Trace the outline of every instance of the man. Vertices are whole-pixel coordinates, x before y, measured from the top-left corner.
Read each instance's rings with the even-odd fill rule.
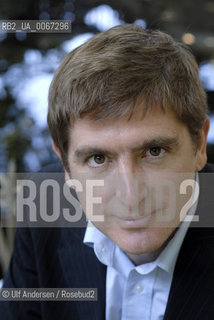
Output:
[[[214,167],[206,165],[206,140],[209,128],[207,113],[206,97],[198,76],[198,68],[194,58],[189,50],[166,34],[159,31],[144,30],[136,25],[123,25],[98,34],[66,56],[56,73],[50,88],[48,122],[54,149],[61,160],[67,184],[75,185],[79,200],[89,221],[87,228],[26,228],[17,230],[14,252],[9,269],[4,280],[4,287],[51,288],[98,288],[97,301],[19,302],[1,302],[0,306],[4,319],[135,319],[211,319],[214,315],[214,239],[211,215],[214,205],[206,175],[198,172],[212,172]],[[87,181],[97,182],[93,195],[94,205],[91,211]],[[198,181],[200,185],[200,196],[198,197]]]

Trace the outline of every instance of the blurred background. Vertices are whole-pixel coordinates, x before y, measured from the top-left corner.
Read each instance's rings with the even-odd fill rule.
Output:
[[[93,0],[8,0],[0,3],[0,20],[72,20],[72,32],[56,34],[50,33],[12,33],[0,32],[0,173],[1,177],[0,184],[0,190],[3,183],[10,196],[15,172],[37,171],[40,167],[57,160],[52,150],[46,122],[48,89],[54,73],[65,54],[84,42],[96,33],[102,31],[119,24],[128,23],[135,23],[140,25],[144,28],[160,29],[170,34],[177,40],[190,46],[198,62],[201,80],[207,93],[211,122],[211,126],[208,141],[208,161],[214,164],[214,0],[206,0],[107,0],[103,1]],[[0,278],[7,267],[13,242],[14,228],[1,228],[0,235]],[[3,202],[5,193],[1,197],[1,215],[8,214],[4,209]],[[10,171],[10,179],[7,178]]]

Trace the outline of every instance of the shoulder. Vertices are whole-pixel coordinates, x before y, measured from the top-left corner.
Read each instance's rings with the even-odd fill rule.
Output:
[[[210,173],[214,172],[214,164],[207,163],[204,167],[199,173],[209,173],[210,171]]]

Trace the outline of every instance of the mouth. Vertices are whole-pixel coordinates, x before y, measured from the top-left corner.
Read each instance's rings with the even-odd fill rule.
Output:
[[[158,211],[155,211],[142,217],[134,218],[123,218],[114,216],[114,220],[118,223],[119,226],[125,229],[135,228],[145,228],[153,217],[154,217],[157,212]]]

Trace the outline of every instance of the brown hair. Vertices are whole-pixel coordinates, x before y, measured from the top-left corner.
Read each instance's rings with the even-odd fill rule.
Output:
[[[187,47],[175,41],[168,34],[155,30],[145,30],[136,25],[127,24],[115,27],[97,35],[68,54],[56,72],[49,91],[49,100],[48,123],[50,132],[54,142],[60,151],[65,169],[68,169],[67,156],[69,141],[69,130],[71,126],[71,121],[88,115],[95,120],[111,117],[120,117],[126,114],[133,114],[137,99],[141,99],[144,112],[152,106],[164,108],[168,107],[172,109],[179,120],[186,124],[194,142],[199,139],[199,131],[203,125],[207,111],[206,95],[198,76],[198,67],[194,57]]]

